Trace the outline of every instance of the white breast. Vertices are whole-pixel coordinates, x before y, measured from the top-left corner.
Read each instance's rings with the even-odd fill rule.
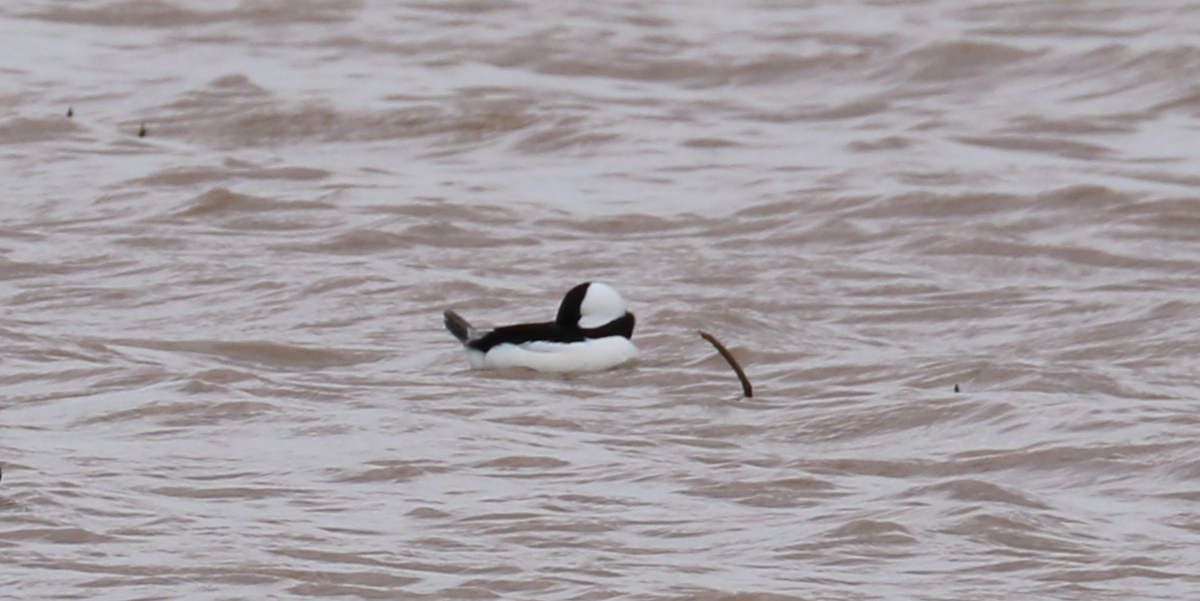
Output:
[[[638,357],[638,349],[630,340],[619,335],[571,343],[533,342],[519,345],[503,344],[495,346],[484,355],[474,350],[474,358],[468,350],[468,356],[473,368],[528,368],[543,372],[566,373],[578,373],[599,371],[615,367]]]

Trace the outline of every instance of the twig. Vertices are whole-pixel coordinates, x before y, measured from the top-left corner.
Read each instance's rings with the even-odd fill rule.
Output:
[[[700,336],[709,342],[725,359],[733,369],[738,377],[742,385],[744,396],[750,399],[753,395],[752,386],[740,365],[725,346],[712,335],[703,331],[699,331]]]

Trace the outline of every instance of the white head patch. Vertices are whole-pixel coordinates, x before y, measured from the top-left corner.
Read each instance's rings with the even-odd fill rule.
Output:
[[[616,290],[606,284],[594,282],[589,285],[583,301],[580,306],[580,318],[578,323],[579,327],[586,329],[597,328],[623,316],[626,311],[624,300]]]

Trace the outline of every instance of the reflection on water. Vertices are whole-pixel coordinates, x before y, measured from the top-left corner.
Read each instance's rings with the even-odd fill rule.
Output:
[[[1197,377],[1200,241],[1193,125],[1197,110],[1191,5],[1163,0],[1131,7],[1103,2],[658,4],[294,2],[25,2],[2,8],[0,158],[7,168],[0,213],[1,381],[0,522],[10,588],[29,596],[143,597],[718,598],[1187,598],[1196,588]],[[450,305],[489,325],[550,318],[565,289],[587,279],[614,283],[639,317],[637,365],[575,378],[471,372],[439,319]],[[756,386],[752,400],[697,330],[711,331],[731,348]]]

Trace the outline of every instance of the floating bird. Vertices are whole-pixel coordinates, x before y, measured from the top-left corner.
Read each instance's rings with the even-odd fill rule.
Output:
[[[543,372],[574,373],[601,371],[629,362],[637,357],[638,350],[631,340],[635,322],[635,316],[626,310],[624,300],[616,290],[603,283],[591,282],[578,285],[567,293],[561,303],[554,322],[511,325],[480,333],[452,309],[444,312],[444,325],[464,346],[470,366],[475,369],[521,367]]]

